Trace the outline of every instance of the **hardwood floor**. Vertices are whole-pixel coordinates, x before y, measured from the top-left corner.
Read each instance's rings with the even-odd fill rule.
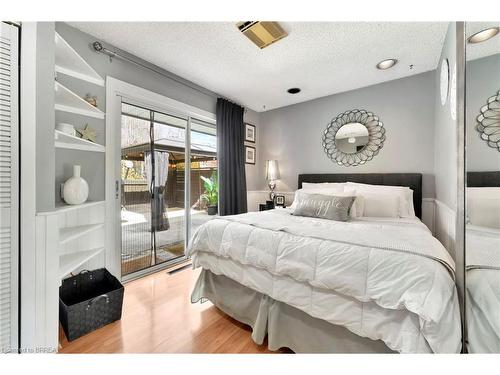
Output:
[[[190,304],[190,295],[200,271],[189,268],[170,275],[165,270],[125,284],[125,290],[122,319],[71,342],[67,341],[61,328],[60,331],[60,353],[271,353],[267,348],[267,342],[260,346],[254,343],[251,337],[251,329],[224,314],[209,302],[194,304]]]

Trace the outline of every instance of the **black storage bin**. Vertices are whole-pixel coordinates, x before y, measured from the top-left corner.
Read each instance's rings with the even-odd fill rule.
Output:
[[[91,271],[83,271],[77,275],[63,280],[59,290],[59,318],[67,338],[70,341],[82,336],[105,325],[120,319],[121,318],[124,289],[123,285],[106,268],[102,268]]]

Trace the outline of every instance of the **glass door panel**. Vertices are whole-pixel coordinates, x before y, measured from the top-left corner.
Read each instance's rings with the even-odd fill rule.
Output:
[[[154,142],[156,171],[155,206],[154,212],[158,225],[155,229],[156,264],[166,262],[184,256],[186,224],[185,217],[185,178],[183,165],[186,153],[185,149],[187,120],[155,111],[154,116]]]
[[[190,195],[190,206],[191,208],[189,217],[190,223],[189,232],[189,240],[197,228],[202,224],[215,217],[218,211],[218,185],[217,162],[217,149],[216,128],[215,124],[211,124],[195,119],[191,119],[190,124],[190,179],[189,183]]]
[[[150,128],[149,111],[144,109],[123,103],[122,107],[121,128],[121,228],[122,232],[121,241],[122,276],[147,268],[151,265],[151,255],[153,239],[151,229],[151,198],[147,178],[145,156],[150,150]]]
[[[122,102],[121,146],[121,205],[122,277],[185,257],[186,240],[191,232],[217,213],[218,195],[218,184],[216,150],[217,145],[215,125],[194,119],[185,118]]]

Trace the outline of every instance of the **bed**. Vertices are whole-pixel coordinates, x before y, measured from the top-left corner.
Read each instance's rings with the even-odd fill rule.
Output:
[[[193,256],[193,266],[203,268],[191,297],[193,303],[208,299],[230,316],[252,327],[252,339],[262,345],[266,336],[269,349],[276,350],[286,346],[295,352],[324,353],[456,353],[461,351],[460,316],[454,278],[454,261],[421,221],[421,174],[394,174],[299,174],[298,188],[305,183],[342,182],[350,181],[377,185],[406,186],[412,189],[415,214],[414,218],[358,218],[343,222],[292,215],[288,208],[216,218],[202,226],[195,233],[188,249],[188,255]]]
[[[500,302],[500,228],[483,225],[476,225],[474,216],[472,222],[468,222],[466,226],[466,297],[467,349],[469,353],[500,353],[500,320],[499,316]],[[467,172],[467,188],[500,188],[500,172]],[[468,217],[472,208],[468,201]]]

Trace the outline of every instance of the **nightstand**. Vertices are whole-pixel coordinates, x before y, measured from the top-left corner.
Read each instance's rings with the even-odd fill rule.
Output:
[[[270,210],[275,208],[274,202],[272,201],[266,201],[266,203],[264,204],[259,204],[259,211],[261,211]]]

